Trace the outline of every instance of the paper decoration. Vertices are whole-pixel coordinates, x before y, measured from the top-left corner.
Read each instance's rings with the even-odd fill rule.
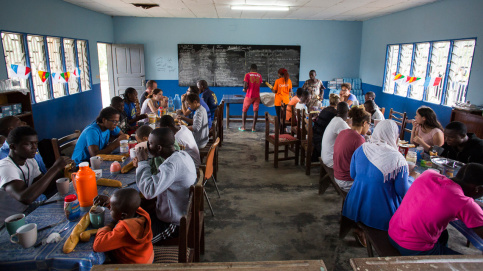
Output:
[[[416,77],[408,77],[407,82],[407,83],[412,84],[416,83],[417,81],[421,79],[422,78]]]
[[[72,73],[71,71],[71,75],[75,77],[79,77],[80,75],[80,69],[79,68],[75,68],[73,71]]]
[[[56,73],[52,73],[52,83],[64,83],[60,80],[62,79],[63,81],[63,79],[60,74],[62,73],[57,72]]]
[[[70,72],[63,72],[65,73],[61,73],[61,77],[63,78],[65,82],[63,83],[65,83],[69,80]]]
[[[424,87],[433,86],[438,86],[440,83],[442,79],[441,77],[428,77],[425,79],[424,86]]]
[[[29,76],[31,71],[30,67],[28,67],[21,65],[11,64],[11,69],[13,72],[12,77],[17,78],[27,79]]]
[[[38,71],[39,76],[42,82],[44,83],[46,81],[50,74],[49,72],[42,71]]]
[[[394,81],[397,82],[405,82],[406,80],[405,81],[406,76],[399,74],[398,74],[394,77]]]

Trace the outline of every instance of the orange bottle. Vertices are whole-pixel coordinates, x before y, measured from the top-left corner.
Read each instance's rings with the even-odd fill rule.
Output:
[[[93,205],[93,200],[98,194],[95,173],[89,166],[89,162],[83,162],[79,164],[79,171],[76,173],[72,173],[72,179],[74,187],[78,196],[79,203],[81,207],[81,210],[88,210],[89,207]]]

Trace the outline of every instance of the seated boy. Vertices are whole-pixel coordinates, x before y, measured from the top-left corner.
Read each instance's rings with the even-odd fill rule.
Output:
[[[193,122],[191,126],[188,126],[188,129],[192,131],[194,137],[199,149],[201,149],[205,147],[209,140],[209,135],[208,118],[206,109],[202,105],[201,107],[200,99],[198,95],[191,92],[186,98],[188,104],[191,109],[195,110],[195,113],[193,117]]]
[[[299,102],[303,92],[303,88],[298,88],[296,92],[296,96],[292,97],[292,98],[289,102],[286,108],[286,121],[290,121],[293,114],[291,105],[295,105],[294,106]]]
[[[97,252],[102,252],[111,251],[115,261],[119,263],[130,264],[136,263],[141,264],[149,264],[153,262],[154,258],[153,246],[151,242],[153,235],[151,229],[151,222],[149,214],[144,210],[140,206],[141,199],[137,190],[130,188],[116,190],[110,199],[108,196],[100,195],[94,199],[94,203],[100,206],[107,206],[111,209],[112,222],[98,230],[93,246],[93,250]]]
[[[307,114],[309,113],[308,110],[306,103],[307,103],[311,100],[311,96],[309,91],[307,90],[303,90],[302,94],[300,98],[300,101],[296,104],[295,109],[296,110],[300,109],[301,111],[305,110],[305,114]],[[303,114],[303,112],[300,113]]]

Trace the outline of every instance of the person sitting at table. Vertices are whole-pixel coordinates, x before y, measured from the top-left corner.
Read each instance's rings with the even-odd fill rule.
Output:
[[[369,100],[365,102],[364,105],[365,110],[371,114],[371,121],[374,122],[374,120],[383,120],[385,119],[384,116],[377,106],[373,100]]]
[[[211,113],[207,116],[210,118],[210,123],[212,123],[214,119],[215,115],[215,112],[217,108],[217,103],[218,105],[216,94],[212,91],[209,88],[206,80],[198,80],[197,83],[198,91],[199,89],[198,93],[202,99],[207,105],[210,109],[206,111]],[[211,129],[211,124],[210,127]]]
[[[37,200],[45,200],[46,197],[40,195],[53,186],[55,188],[55,180],[58,173],[63,171],[65,166],[72,162],[70,158],[63,156],[57,159],[49,170],[43,175],[40,170],[37,162],[34,158],[37,152],[37,148],[38,140],[37,133],[33,128],[26,126],[20,126],[10,131],[7,139],[10,149],[9,155],[0,161],[0,223],[4,222],[5,218],[13,214],[25,212],[31,203]]]
[[[157,197],[155,210],[147,210],[151,217],[153,236],[152,242],[155,244],[159,241],[175,237],[179,234],[179,224],[181,216],[183,215],[187,208],[189,197],[189,187],[195,183],[197,178],[196,168],[192,158],[186,151],[175,151],[174,146],[175,138],[173,132],[167,128],[157,128],[149,135],[148,144],[148,149],[140,148],[132,162],[136,168],[136,176],[137,186],[146,199],[150,200]],[[151,173],[150,166],[147,160],[148,156],[148,152],[155,157],[160,156],[166,159],[159,167],[159,171],[156,175]],[[194,96],[199,99],[198,95],[190,94],[190,96]]]
[[[0,119],[0,161],[8,156],[10,152],[10,148],[8,143],[6,139],[7,139],[10,132],[14,129],[20,126],[26,126],[26,123],[22,122],[18,117],[14,116],[7,116]],[[42,174],[46,174],[47,170],[41,154],[37,151],[34,158],[36,161]]]
[[[149,135],[153,130],[153,128],[148,125],[143,125],[136,130],[135,137],[138,144],[145,142],[147,142]],[[143,145],[143,147],[147,147],[147,145]]]
[[[387,231],[389,227],[389,221],[394,213],[396,211],[413,180],[409,175],[408,163],[404,157],[398,150],[397,142],[399,135],[398,125],[392,120],[383,120],[375,128],[370,141],[365,143],[355,151],[351,158],[350,171],[350,175],[354,182],[346,197],[343,207],[342,215],[356,222],[361,222],[367,226],[380,230]],[[411,176],[417,177],[417,173],[411,171]]]
[[[310,101],[307,102],[307,106],[310,108],[318,106],[318,102],[322,100],[323,100],[324,92],[325,87],[324,86],[321,80],[317,79],[316,78],[316,74],[317,75],[315,70],[311,70],[310,72],[309,70],[309,78],[311,79],[306,80],[303,86],[301,87],[305,90],[309,90],[311,97]]]
[[[415,119],[412,123],[413,125],[410,142],[417,145],[422,146],[427,153],[432,146],[439,146],[441,147],[444,143],[444,136],[443,129],[437,118],[435,113],[430,107],[422,106],[417,109]]]
[[[432,170],[427,170],[416,179],[406,194],[401,204],[391,219],[389,225],[389,235],[391,244],[398,249],[402,256],[418,255],[454,255],[459,253],[447,247],[448,237],[447,227],[450,222],[457,219],[461,220],[466,226],[474,231],[479,237],[483,239],[483,210],[473,199],[483,196],[483,165],[475,163],[469,163],[461,168],[455,177],[448,178]]]
[[[282,101],[285,105],[289,103],[289,96],[292,89],[292,82],[289,77],[289,74],[287,70],[281,67],[278,71],[278,78],[271,89],[274,94],[275,92],[275,98],[274,103],[277,116],[279,122],[280,124]]]
[[[297,105],[301,98],[303,93],[303,89],[302,88],[298,88],[296,92],[296,95],[291,98],[287,106],[286,107],[286,121],[290,121],[292,117],[294,114],[294,112],[292,112],[292,105],[295,107]]]
[[[191,93],[186,97],[186,101],[189,107],[195,111],[193,118],[192,125],[188,126],[187,128],[192,131],[194,137],[199,149],[201,149],[205,147],[209,140],[209,130],[207,112],[205,108],[200,104],[200,99],[198,95],[193,93]],[[180,118],[180,116],[177,117]]]
[[[151,221],[150,216],[145,210],[140,207],[141,199],[137,190],[130,188],[124,188],[115,191],[111,197],[104,195],[98,195],[94,200],[94,204],[101,206],[105,206],[109,208],[112,221],[105,226],[99,229],[95,237],[93,248],[94,252],[111,252],[114,262],[124,264],[149,264],[153,263],[154,257],[154,253],[152,241],[153,235],[151,228]]]
[[[465,163],[476,163],[483,164],[483,140],[479,138],[473,133],[467,133],[467,128],[465,124],[461,122],[455,121],[448,124],[444,129],[445,143],[443,146],[444,151],[441,156],[451,159],[459,161]]]
[[[247,112],[251,104],[253,104],[253,112],[254,112],[252,128],[252,132],[256,132],[256,124],[258,116],[258,112],[260,101],[260,86],[262,83],[262,78],[261,74],[257,72],[257,65],[251,63],[250,72],[245,74],[244,79],[244,83],[243,92],[246,92],[246,95],[244,99],[242,110],[242,126],[238,128],[241,131],[245,131],[245,123],[247,116]]]
[[[159,107],[168,108],[167,97],[163,96],[163,91],[160,89],[154,89],[151,94],[147,96],[147,98],[142,105],[141,110],[141,114],[148,114],[153,113],[157,115],[158,113],[157,111]],[[149,119],[145,119],[145,123],[147,123]]]
[[[374,101],[375,104],[375,100],[376,94],[374,92],[370,91],[368,92],[364,95],[365,102],[369,101],[370,100]],[[379,108],[376,103],[375,108]]]
[[[350,107],[359,105],[358,101],[355,95],[350,93],[351,89],[351,84],[349,83],[345,83],[341,84],[341,89],[339,94],[341,98],[341,101],[346,102],[348,105]]]
[[[332,168],[333,166],[333,161],[334,147],[335,141],[338,135],[341,131],[346,129],[350,129],[350,128],[346,121],[348,116],[349,106],[344,102],[339,102],[337,105],[337,116],[332,119],[326,128],[323,135],[321,146],[322,144],[321,157],[323,162],[327,167]]]
[[[123,133],[129,133],[127,132],[131,129],[129,124],[127,122],[127,117],[125,113],[124,112],[124,99],[118,96],[116,96],[111,99],[111,103],[110,106],[115,108],[116,109],[117,109],[120,114],[120,120],[118,126]]]
[[[360,107],[352,107],[348,114],[352,121],[352,125],[350,129],[343,130],[338,134],[334,144],[333,164],[334,174],[334,178],[336,182],[343,191],[348,192],[352,185],[354,180],[351,178],[350,169],[351,159],[353,154],[365,141],[364,137],[370,128],[370,114]]]
[[[329,106],[323,109],[319,114],[314,124],[313,129],[313,146],[314,148],[312,157],[312,161],[314,162],[318,161],[318,157],[320,157],[321,151],[322,138],[326,128],[332,119],[337,115],[337,111],[336,107],[340,100],[339,94],[331,93],[329,96]]]
[[[174,118],[168,115],[161,116],[160,125],[161,128],[169,128],[174,134],[176,142],[184,146],[184,150],[190,155],[194,162],[196,168],[198,169],[201,164],[201,162],[199,150],[193,134],[186,126],[182,125],[178,128],[175,124]]]
[[[301,112],[305,111],[305,114],[308,115],[309,113],[309,111],[307,107],[307,103],[309,103],[311,99],[311,95],[309,91],[305,90],[303,90],[299,102],[296,104],[295,109],[296,110],[301,110]]]
[[[119,122],[120,114],[117,109],[110,107],[106,107],[100,111],[100,113],[95,122],[89,125],[84,129],[79,137],[74,149],[72,156],[72,159],[77,165],[84,161],[89,161],[90,157],[95,156],[98,154],[109,154],[119,147],[121,140],[126,140],[130,137],[123,133],[117,125]],[[112,137],[118,136],[115,140],[109,143],[111,135]]]
[[[185,94],[183,94],[181,98],[182,104],[181,114],[178,113],[179,118],[188,123],[188,125],[192,125],[193,121],[194,112],[195,110],[189,107],[188,103],[187,102],[186,97],[191,93],[198,95],[199,95],[199,88],[196,86],[190,86]],[[201,97],[200,99],[200,103],[207,113],[208,121],[208,125],[211,130],[212,124],[212,122],[210,109],[206,103]]]
[[[150,80],[146,82],[146,89],[144,93],[141,96],[139,100],[140,105],[143,105],[145,100],[146,100],[148,96],[152,94],[153,90],[158,88],[157,86],[157,82],[154,80]]]
[[[136,108],[136,103],[138,102],[137,97],[137,93],[136,89],[130,87],[125,90],[124,97],[124,112],[127,117],[127,121],[130,126],[136,126],[137,121],[147,118],[147,114],[140,114],[140,113]]]

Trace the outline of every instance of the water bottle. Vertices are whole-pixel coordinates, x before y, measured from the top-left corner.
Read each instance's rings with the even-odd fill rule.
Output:
[[[78,196],[78,200],[80,204],[81,211],[88,211],[93,204],[93,200],[98,194],[95,173],[89,166],[89,163],[85,162],[79,163],[79,171],[76,173],[72,173],[72,179],[74,187]]]
[[[174,110],[174,105],[173,98],[171,97],[169,97],[168,104],[168,112],[173,112]]]
[[[174,109],[177,110],[181,109],[181,100],[178,94],[175,94],[175,96],[173,100]]]

